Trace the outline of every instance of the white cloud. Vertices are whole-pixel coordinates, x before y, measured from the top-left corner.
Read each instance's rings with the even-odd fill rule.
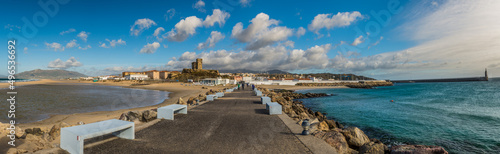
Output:
[[[250,6],[250,2],[253,0],[239,0],[240,3],[242,7],[245,7]]]
[[[206,12],[205,8],[204,10],[205,4],[206,3],[201,0],[197,1],[194,5],[193,3],[193,8],[197,9],[199,11],[204,13],[205,12]]]
[[[108,48],[113,47],[113,48],[119,45],[126,45],[126,41],[122,40],[123,39],[113,40],[105,39],[108,43],[109,41],[109,46],[104,43],[100,42],[100,47],[104,48]]]
[[[162,27],[157,28],[154,32],[153,37],[154,35],[157,39],[157,40],[161,42],[163,39],[162,35],[161,37],[160,34],[166,30]]]
[[[212,31],[209,38],[203,43],[199,43],[197,47],[198,50],[212,48],[214,47],[216,43],[225,38],[225,37],[226,36],[221,33],[217,31]]]
[[[49,62],[48,66],[46,67],[50,68],[54,68],[65,69],[73,67],[79,67],[83,65],[73,57],[72,57],[65,61],[65,62],[60,59],[59,58],[53,61]]]
[[[221,28],[225,23],[225,22],[230,16],[230,14],[224,11],[222,11],[218,9],[214,9],[212,15],[207,15],[207,16],[203,22],[203,25],[206,27],[210,27],[214,25],[216,23],[218,23]]]
[[[483,75],[485,67],[498,63],[500,56],[500,25],[500,14],[496,13],[500,7],[500,1],[473,1],[460,0],[456,1],[448,1],[440,5],[440,9],[416,16],[417,18],[401,25],[398,32],[403,36],[419,42],[419,44],[413,47],[401,51],[384,53],[365,57],[339,55],[331,60],[332,68],[352,72],[356,71],[363,72],[375,72],[375,77],[395,79],[440,78],[453,77],[462,77],[479,76]],[[415,10],[427,9],[425,7],[416,7]]]
[[[156,52],[156,51],[160,46],[161,45],[157,42],[153,42],[155,43],[149,44],[149,43],[143,47],[140,51],[140,53],[149,53],[151,54]]]
[[[377,41],[369,46],[368,45],[368,49],[369,49],[374,46],[378,45],[380,42],[381,41],[385,38],[382,36],[377,40]]]
[[[77,31],[76,30],[72,28],[69,29],[65,31],[60,32],[60,35],[62,35],[70,33]]]
[[[188,67],[195,58],[203,58],[205,68],[215,68],[221,70],[248,69],[258,71],[275,69],[288,70],[296,70],[319,69],[325,68],[328,64],[328,57],[326,54],[331,48],[331,44],[325,44],[327,45],[315,46],[305,50],[299,49],[287,49],[287,47],[283,45],[273,46],[274,47],[268,46],[252,51],[247,51],[231,52],[224,50],[220,50],[207,52],[203,52],[198,54],[194,52],[185,52],[178,58],[174,58],[166,64],[171,69],[180,69]]]
[[[363,17],[360,12],[356,11],[352,12],[339,12],[335,15],[331,14],[319,14],[315,16],[311,23],[311,24],[308,25],[308,29],[311,31],[316,32],[314,33],[319,34],[319,30],[325,28],[329,30],[338,27],[343,27],[351,25],[354,22],[359,19],[362,19]]]
[[[64,47],[60,44],[55,42],[51,43],[45,43],[46,47],[47,45],[47,48],[51,49],[54,49],[54,51],[64,51]]]
[[[364,42],[365,40],[361,34],[360,36],[355,39],[351,45],[354,46],[356,46]]]
[[[76,42],[76,40],[74,39],[72,40],[66,44],[66,48],[71,48],[79,46]]]
[[[170,20],[171,19],[175,16],[176,12],[177,11],[173,8],[170,9],[166,11],[168,12],[165,14],[165,17],[166,21]]]
[[[198,18],[195,16],[191,16],[184,19],[183,19],[176,24],[174,29],[173,29],[167,33],[167,37],[169,41],[175,41],[180,42],[186,40],[188,36],[192,35],[196,33],[196,28],[202,26],[202,19]]]
[[[284,41],[293,34],[293,30],[286,27],[282,27],[278,26],[279,22],[278,20],[270,19],[268,15],[264,13],[259,13],[256,17],[251,20],[251,24],[245,29],[243,29],[243,24],[240,22],[236,24],[233,28],[231,37],[236,38],[240,42],[244,43],[248,43],[245,49],[248,50],[253,50],[261,48],[275,43],[279,41]]]
[[[300,38],[301,36],[305,35],[306,31],[305,28],[301,27],[299,27],[296,33],[296,36]]]
[[[92,48],[90,47],[92,46],[88,45],[85,47],[79,47],[81,46],[77,47],[81,50],[86,50]]]
[[[143,31],[148,29],[152,26],[158,25],[152,20],[147,18],[143,18],[145,19],[139,19],[135,21],[134,25],[132,25],[130,30],[130,34],[136,36],[140,35]]]
[[[86,42],[88,37],[89,34],[90,36],[90,33],[83,31],[82,31],[76,36],[78,37],[82,40]]]

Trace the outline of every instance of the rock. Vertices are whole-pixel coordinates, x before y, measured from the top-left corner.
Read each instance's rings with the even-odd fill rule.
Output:
[[[338,129],[339,128],[344,128],[344,127],[341,123],[337,122],[335,122]]]
[[[132,121],[132,122],[137,120],[142,121],[143,121],[142,118],[142,116],[140,112],[138,111],[130,111],[127,113],[128,121]]]
[[[187,103],[180,97],[178,100],[177,104],[187,105]]]
[[[51,129],[48,134],[49,134],[49,136],[53,139],[54,139],[59,136],[60,136],[61,125],[59,124],[55,124]]]
[[[293,118],[298,118],[298,115],[293,111],[290,112],[290,117]]]
[[[29,128],[25,130],[25,133],[28,134],[32,134],[38,136],[44,135],[43,134],[43,133],[40,128]]]
[[[366,143],[370,142],[369,138],[365,135],[363,131],[356,127],[350,127],[343,131],[342,132],[345,137],[347,141],[350,146],[356,147],[356,149],[360,148],[362,146]]]
[[[309,115],[308,117],[307,113],[303,112],[299,114],[299,119],[309,119]]]
[[[333,120],[325,120],[325,121],[327,124],[330,130],[331,129],[337,128],[336,125],[335,121]]]
[[[153,120],[157,118],[157,112],[150,110],[145,110],[143,113],[143,118],[145,122],[148,122]]]
[[[25,132],[19,127],[16,127],[15,132],[16,139],[17,138],[24,138],[24,136]]]
[[[330,130],[330,129],[326,121],[321,121],[323,122],[320,122],[318,126],[318,130],[322,131],[326,131]]]
[[[80,125],[82,125],[86,124],[82,121],[81,121],[76,124]]]
[[[390,154],[448,154],[448,152],[443,148],[439,146],[417,145],[396,145],[398,146],[393,146],[392,145]]]
[[[321,112],[317,111],[317,113],[316,111],[314,115],[321,121],[322,121],[326,120],[326,116],[324,116]]]
[[[127,120],[129,120],[127,114],[126,113],[122,113],[120,116],[119,120],[129,121]]]
[[[367,143],[360,147],[359,152],[361,154],[384,154],[387,150],[388,152],[388,147],[378,140],[376,139],[372,139],[371,141]]]
[[[335,131],[330,131],[326,132],[322,131],[317,131],[311,134],[314,136],[322,139],[327,143],[337,150],[338,153],[341,154],[345,154],[349,153],[349,147],[345,138],[340,132],[333,130]]]

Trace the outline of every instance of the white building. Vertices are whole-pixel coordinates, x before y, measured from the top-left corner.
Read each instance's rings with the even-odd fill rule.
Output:
[[[126,74],[125,79],[130,80],[144,80],[149,79],[148,75],[144,74],[130,74],[132,75],[127,75]]]
[[[230,80],[229,79],[215,78],[205,78],[207,79],[202,79],[200,82],[201,84],[206,85],[219,85],[223,84],[221,85],[229,84],[230,82]]]

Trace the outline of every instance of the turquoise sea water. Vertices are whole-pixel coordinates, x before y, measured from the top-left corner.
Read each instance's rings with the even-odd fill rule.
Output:
[[[388,144],[402,144],[406,143],[415,144],[437,145],[442,146],[451,153],[500,153],[500,78],[484,82],[412,83],[401,83],[388,87],[379,87],[375,89],[326,89],[304,90],[296,92],[310,92],[336,94],[336,96],[306,99],[301,99],[306,107],[310,107],[312,110],[327,113],[329,117],[347,125],[360,127],[371,138],[377,138]]]

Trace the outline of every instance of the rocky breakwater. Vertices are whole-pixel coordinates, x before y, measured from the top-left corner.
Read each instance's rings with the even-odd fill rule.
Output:
[[[270,90],[263,88],[259,88],[266,96],[270,97],[272,102],[276,102],[282,105],[283,109],[283,112],[296,121],[298,125],[301,125],[304,119],[309,119],[311,124],[310,131],[313,136],[320,138],[333,147],[340,154],[383,154],[387,153],[396,154],[414,154],[412,153],[425,154],[429,153],[436,154],[447,154],[447,152],[444,148],[437,146],[413,145],[404,145],[394,146],[390,148],[379,140],[373,138],[371,139],[360,129],[356,127],[345,127],[341,124],[331,119],[327,119],[325,115],[320,112],[315,112],[305,106],[299,101],[294,100],[297,99],[330,96],[324,93],[314,94],[312,93],[302,94],[287,90]]]
[[[374,87],[383,86],[393,86],[393,84],[394,83],[385,81],[379,80],[381,81],[368,81],[350,82],[343,82],[325,83],[297,83],[296,86],[308,86],[312,87],[321,86],[345,86],[351,88],[365,88],[369,89]]]

